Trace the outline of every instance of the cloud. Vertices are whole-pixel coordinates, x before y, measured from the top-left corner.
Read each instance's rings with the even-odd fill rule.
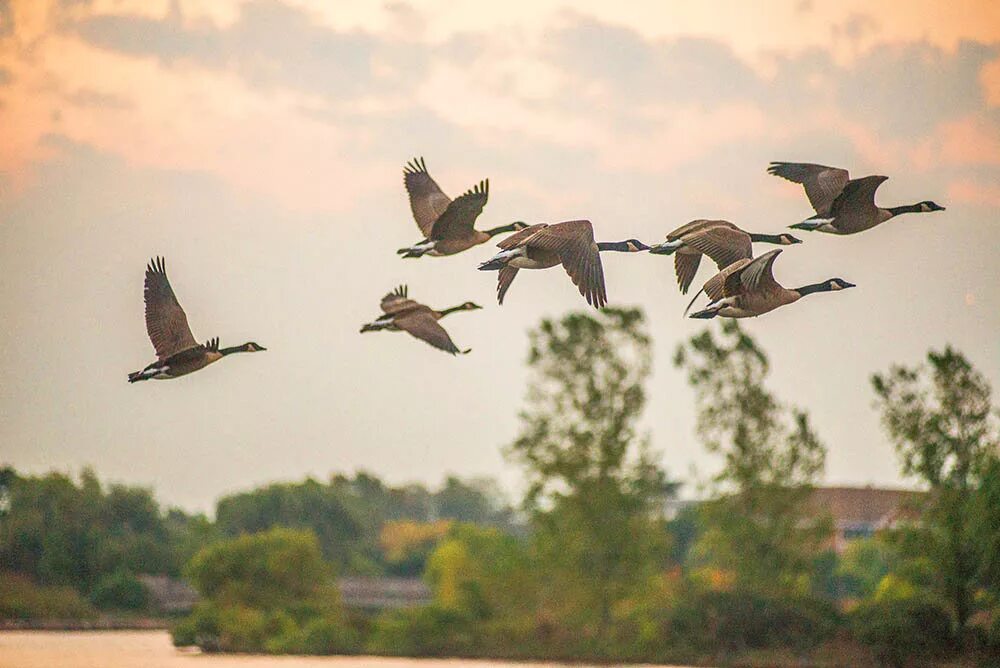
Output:
[[[13,34],[14,30],[14,22],[12,9],[10,0],[0,0],[0,38],[3,38]]]
[[[11,82],[12,76],[9,70],[0,66],[0,88]]]

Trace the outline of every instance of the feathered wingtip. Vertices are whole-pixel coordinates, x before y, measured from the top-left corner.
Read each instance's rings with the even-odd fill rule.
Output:
[[[401,284],[390,293],[390,295],[406,298],[408,297],[408,286],[405,284]]]
[[[465,355],[471,352],[472,349],[470,348],[466,348],[468,349],[458,351],[460,355]]]
[[[206,349],[211,352],[218,352],[220,340],[218,336],[208,340],[205,345]]]
[[[165,259],[161,256],[154,256],[147,265],[146,272],[148,274],[166,274],[165,267]]]
[[[415,157],[406,163],[404,170],[404,174],[410,174],[427,173],[426,165],[423,157]]]
[[[488,198],[489,188],[489,179],[484,179],[470,189],[465,193],[466,195],[483,196]]]

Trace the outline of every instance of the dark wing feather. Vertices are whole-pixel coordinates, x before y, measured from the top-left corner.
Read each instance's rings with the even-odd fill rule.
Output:
[[[498,273],[498,280],[497,291],[498,303],[502,305],[504,297],[510,287],[518,272],[518,267],[503,266]]]
[[[421,305],[417,302],[408,298],[408,287],[405,285],[400,285],[382,298],[380,304],[383,311],[387,314],[397,314]]]
[[[179,304],[167,278],[164,259],[160,257],[154,259],[146,266],[144,295],[145,303],[145,319],[147,332],[159,359],[163,360],[180,351],[200,345],[194,338],[187,321],[186,314]]]
[[[678,253],[674,254],[675,271],[677,282],[683,295],[687,293],[700,265],[701,254]]]
[[[671,241],[679,239],[685,235],[709,227],[726,226],[737,229],[735,225],[727,221],[721,220],[716,220],[696,219],[678,228],[667,234],[667,240]]]
[[[435,319],[430,309],[424,310],[422,309],[416,312],[404,314],[395,318],[393,322],[398,328],[407,332],[413,336],[426,342],[434,347],[452,354],[461,352],[453,342],[447,332]]]
[[[545,223],[539,223],[527,227],[504,238],[496,246],[503,250],[509,250],[519,246],[528,239],[541,230],[550,226]]]
[[[779,287],[774,278],[772,270],[775,259],[781,253],[783,249],[774,249],[752,260],[737,271],[733,272],[726,280],[726,294],[730,295],[745,292],[753,292],[761,290],[767,290]],[[738,281],[739,287],[734,284]]]
[[[709,256],[716,264],[719,269],[723,269],[740,259],[752,257],[752,244],[749,234],[735,227],[723,226],[710,226],[693,233],[684,236],[684,240],[687,245]]]
[[[558,255],[564,268],[588,303],[598,308],[603,307],[607,301],[603,270],[598,247],[594,240],[592,224],[584,219],[551,225],[539,231],[527,240],[527,246],[553,252]]]
[[[817,164],[803,163],[771,162],[767,172],[796,183],[802,184],[809,200],[818,215],[829,215],[834,201],[849,183],[849,174],[847,170]]]
[[[409,196],[410,205],[414,218],[425,237],[429,236],[435,222],[446,210],[451,202],[450,198],[443,192],[427,171],[425,163],[423,158],[416,158],[406,164],[404,171],[404,183]]]
[[[750,263],[751,259],[745,258],[734,263],[725,268],[708,280],[704,285],[703,289],[709,300],[713,302],[736,293],[727,292],[728,284],[728,280],[732,275],[736,274]],[[737,282],[736,287],[740,284]]]
[[[471,234],[476,220],[481,213],[488,199],[489,187],[488,180],[484,180],[462,195],[453,200],[432,226],[429,238],[437,240],[449,238],[457,239],[464,238]]]
[[[831,205],[831,215],[837,216],[842,212],[849,214],[844,218],[848,221],[861,221],[866,217],[876,214],[875,194],[880,185],[889,177],[874,175],[849,181],[843,191]],[[850,225],[837,224],[838,220],[835,224],[842,232],[855,232],[865,228],[854,228]]]

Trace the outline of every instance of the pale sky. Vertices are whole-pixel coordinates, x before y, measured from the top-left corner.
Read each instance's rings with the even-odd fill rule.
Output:
[[[500,455],[517,431],[526,375],[527,330],[541,318],[587,307],[562,271],[522,272],[502,308],[494,304],[495,275],[474,270],[493,250],[487,245],[454,257],[401,261],[394,249],[420,240],[402,186],[402,165],[420,154],[443,189],[454,197],[488,176],[491,197],[478,226],[590,218],[601,240],[661,241],[666,232],[694,218],[725,218],[753,231],[775,233],[811,214],[801,189],[764,173],[771,159],[818,162],[891,177],[877,195],[885,207],[930,199],[948,207],[942,214],[904,216],[867,233],[844,238],[807,233],[775,265],[778,280],[792,287],[839,276],[860,286],[845,293],[818,295],[745,324],[772,357],[772,387],[782,399],[807,407],[828,449],[827,482],[900,485],[897,459],[878,422],[867,377],[893,362],[918,363],[928,348],[954,344],[1000,387],[1000,30],[1000,5],[990,2],[696,2],[684,3],[533,0],[521,3],[284,0],[155,2],[148,0],[0,0],[0,461],[29,472],[94,466],[100,477],[153,487],[161,501],[208,510],[219,495],[269,481],[366,469],[395,482],[439,482],[446,473],[495,476],[516,492],[521,474]],[[655,342],[655,365],[644,422],[669,474],[690,481],[708,476],[717,465],[694,438],[694,397],[671,362],[675,347],[705,324],[680,318],[686,302],[674,285],[671,258],[611,253],[603,259],[611,304],[645,307]],[[142,318],[142,275],[150,255],[166,255],[169,276],[199,341],[218,335],[225,346],[256,340],[269,352],[237,356],[180,380],[127,385],[124,376],[154,360]],[[377,315],[380,295],[405,282],[413,297],[438,308],[473,300],[487,308],[448,317],[444,324],[470,355],[454,359],[402,334],[358,335],[359,325]]]

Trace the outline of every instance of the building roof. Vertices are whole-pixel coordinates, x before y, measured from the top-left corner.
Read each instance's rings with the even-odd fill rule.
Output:
[[[916,506],[926,493],[917,491],[868,487],[816,487],[812,497],[812,504],[817,512],[829,512],[837,526],[862,525],[880,527],[887,526],[900,519],[913,519],[917,517]]]

